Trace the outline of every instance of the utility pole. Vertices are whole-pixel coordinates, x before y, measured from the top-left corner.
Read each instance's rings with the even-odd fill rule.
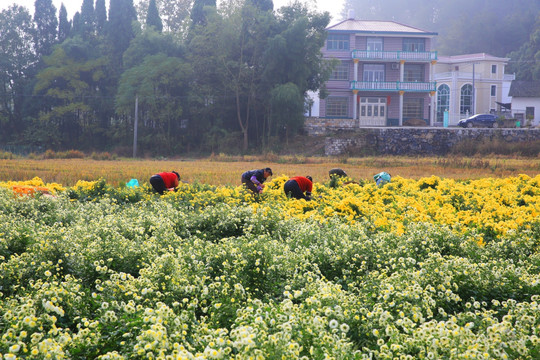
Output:
[[[138,122],[138,95],[136,95],[135,104],[135,109],[134,128],[134,133],[133,152],[133,157],[135,158],[137,154],[137,142]]]

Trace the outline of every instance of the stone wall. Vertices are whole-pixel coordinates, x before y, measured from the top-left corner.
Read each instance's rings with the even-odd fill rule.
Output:
[[[336,130],[331,133],[327,131],[320,134],[326,134],[325,141],[325,155],[334,156],[346,153],[351,154],[426,155],[443,155],[449,153],[455,145],[462,141],[469,140],[477,141],[490,140],[498,140],[507,142],[540,141],[540,129],[536,128],[532,129],[521,128],[509,129],[474,128],[470,129],[456,128],[434,128],[384,127],[379,128],[354,128]]]
[[[333,131],[343,129],[351,129],[358,128],[358,124],[357,120],[340,118],[336,119],[328,118],[308,117],[305,119],[304,128],[309,136],[319,136],[324,135],[328,133],[328,131]]]

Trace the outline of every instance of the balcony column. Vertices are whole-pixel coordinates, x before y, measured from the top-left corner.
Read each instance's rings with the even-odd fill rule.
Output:
[[[436,113],[434,111],[435,103],[435,99],[436,91],[431,91],[430,94],[430,110],[431,108],[429,115],[429,125],[431,128],[434,124],[435,115]]]
[[[353,60],[354,64],[353,62],[354,76],[354,81],[358,81],[358,68],[359,60],[357,59],[355,59]]]
[[[353,90],[353,120],[355,120],[357,119],[357,115],[358,99],[358,90]]]
[[[404,68],[405,60],[400,60],[400,77],[399,81],[402,82],[404,81]]]
[[[399,91],[399,125],[400,127],[403,126],[403,97],[405,92],[403,91]]]
[[[435,87],[435,91],[430,92],[431,100],[431,107],[430,105],[431,110],[429,115],[429,119],[430,123],[429,126],[433,126],[435,121],[436,115],[436,96],[435,98],[436,93],[436,89]],[[433,83],[434,75],[434,66],[437,62],[436,60],[432,60],[430,64],[430,77],[429,81]]]

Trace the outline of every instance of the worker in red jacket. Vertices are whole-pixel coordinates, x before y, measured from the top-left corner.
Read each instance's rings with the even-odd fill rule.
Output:
[[[150,182],[154,190],[163,196],[164,191],[168,190],[169,191],[174,191],[179,184],[180,177],[179,172],[173,171],[171,172],[164,172],[153,175],[150,179]]]
[[[308,201],[311,200],[311,196],[313,181],[311,176],[305,176],[307,177],[299,176],[291,177],[284,185],[284,190],[287,196],[298,199],[304,199]]]

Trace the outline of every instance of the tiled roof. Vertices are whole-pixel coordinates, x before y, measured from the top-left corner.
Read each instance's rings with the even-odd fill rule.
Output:
[[[377,33],[393,33],[400,34],[423,35],[438,35],[434,32],[430,32],[413,27],[391,21],[361,20],[348,19],[327,28],[327,30],[332,31],[360,32]]]
[[[540,97],[540,81],[521,81],[513,80],[509,92],[509,96],[516,97]]]
[[[467,54],[451,56],[438,56],[438,63],[459,63],[464,62],[479,61],[483,60],[488,61],[503,61],[505,62],[511,59],[507,58],[502,58],[494,56],[484,53],[477,53],[475,54]]]

